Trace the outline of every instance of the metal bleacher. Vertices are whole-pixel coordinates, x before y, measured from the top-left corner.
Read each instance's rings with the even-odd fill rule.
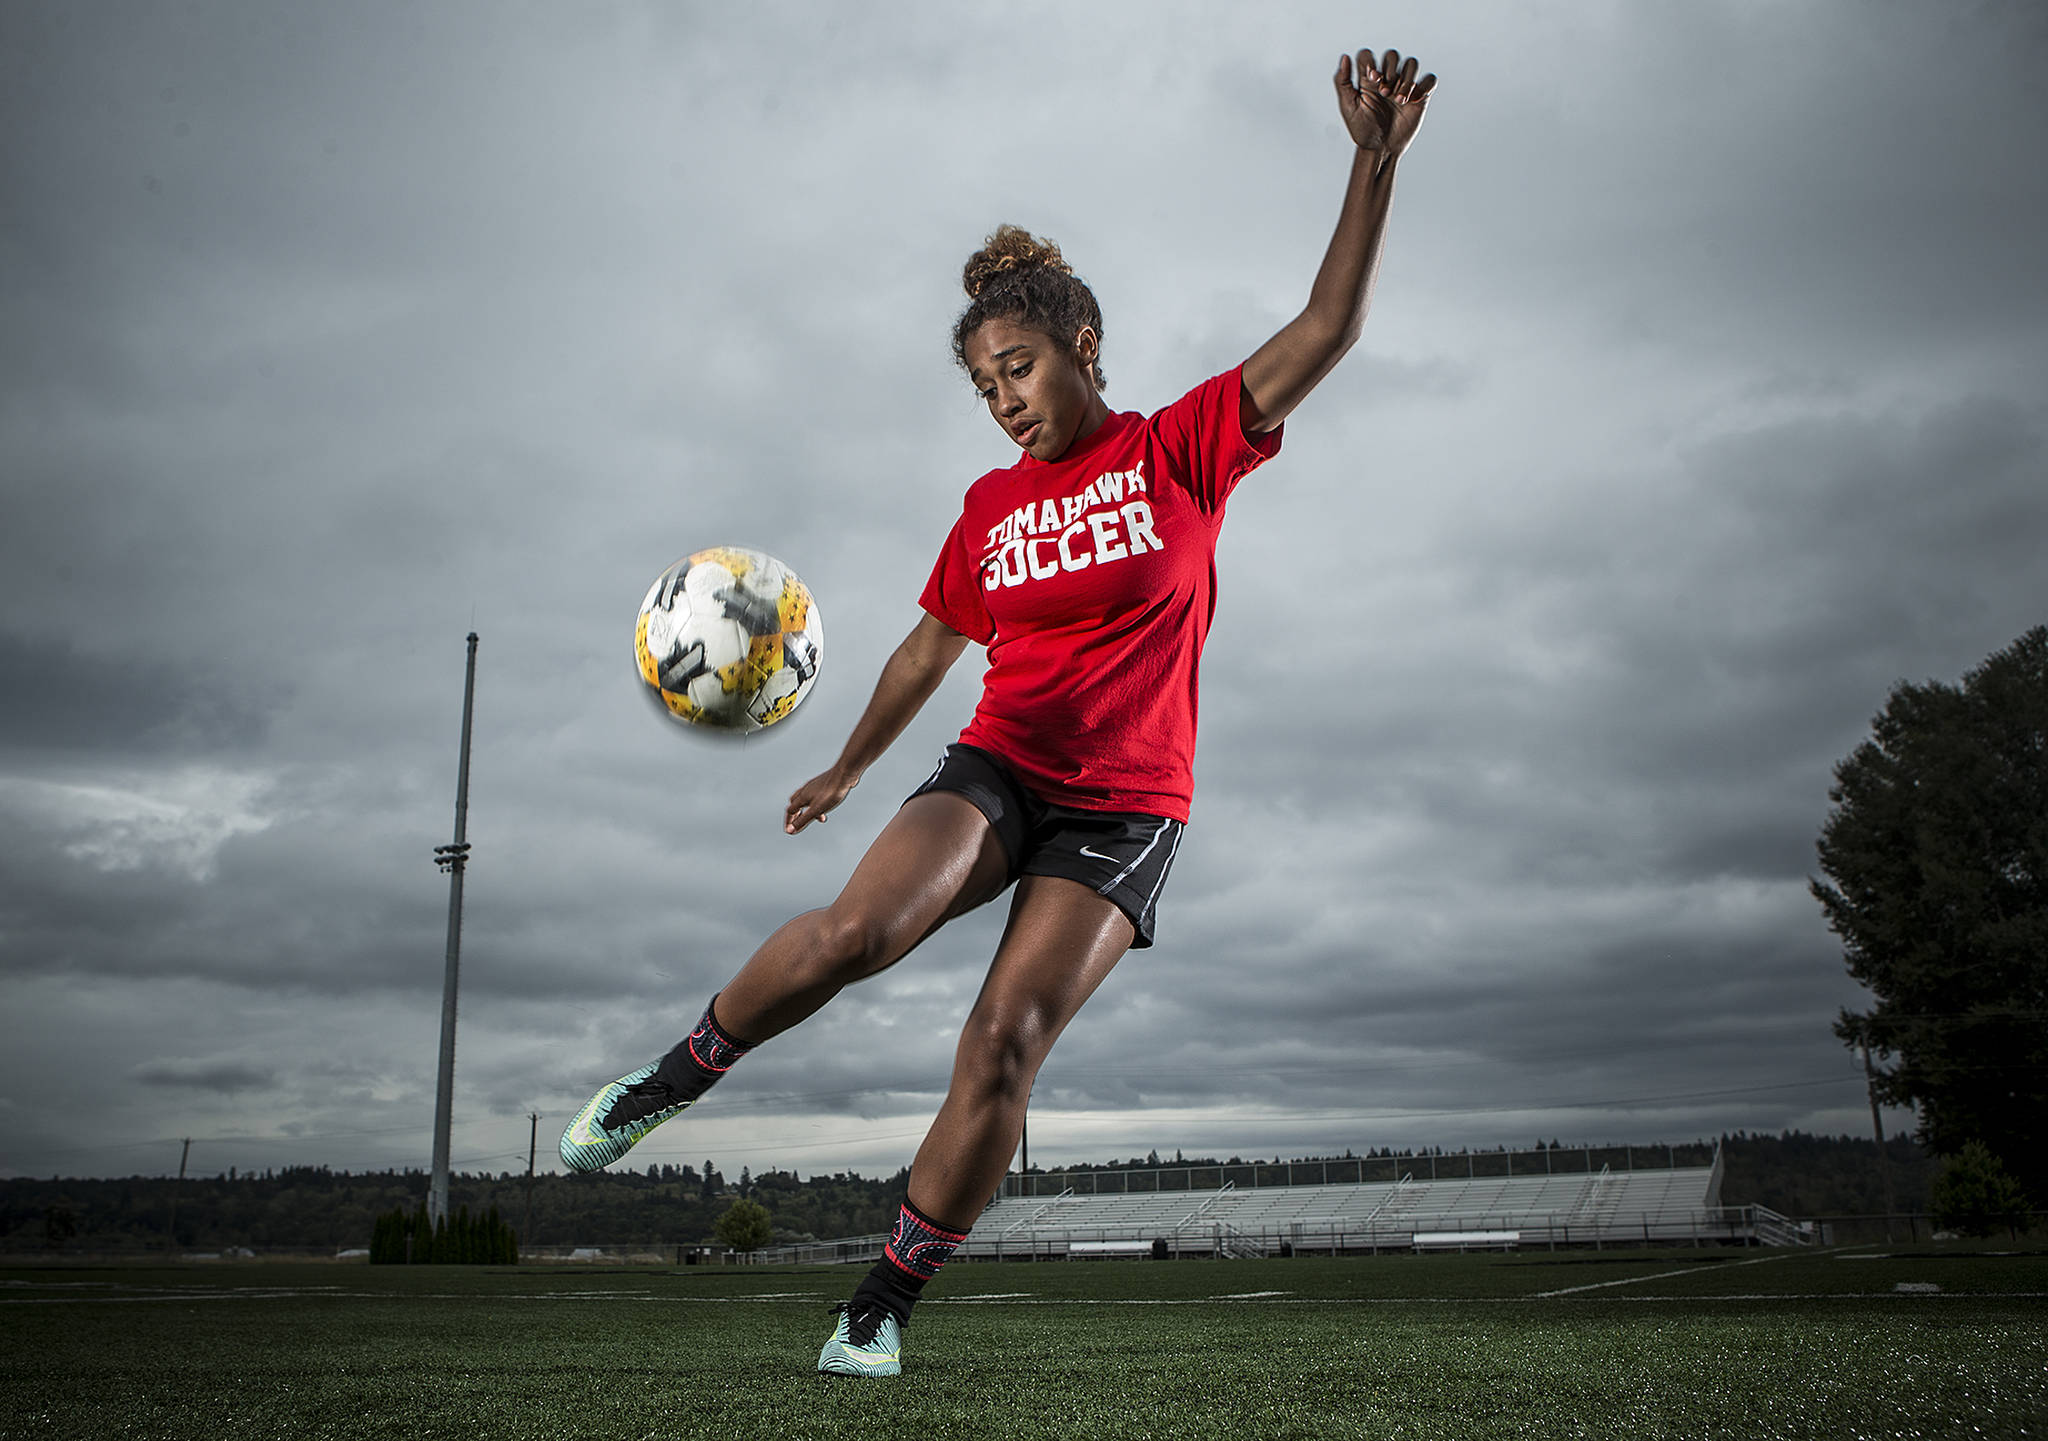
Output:
[[[1434,1249],[1682,1244],[1799,1244],[1806,1238],[1797,1227],[1763,1208],[1719,1206],[1721,1163],[1717,1150],[1712,1165],[1586,1170],[1563,1174],[1417,1176],[1412,1169],[1391,1180],[1165,1189],[1079,1194],[1070,1184],[1054,1195],[999,1196],[982,1214],[959,1253],[965,1259],[1063,1259],[1071,1255],[1254,1256],[1306,1252],[1348,1254]],[[880,1253],[881,1236],[790,1248],[787,1260],[853,1260]],[[1102,1174],[1073,1173],[1093,1185],[1103,1184]]]
[[[1520,1246],[1602,1245],[1749,1239],[1743,1218],[1709,1201],[1717,1173],[1708,1166],[1646,1172],[1602,1172],[1595,1175],[1490,1177],[1288,1186],[1196,1192],[1060,1196],[1054,1205],[1041,1198],[1000,1198],[984,1212],[963,1250],[983,1259],[1062,1256],[1073,1241],[1163,1240],[1169,1254],[1271,1254],[1303,1250],[1341,1253],[1411,1248],[1419,1234],[1514,1232]]]

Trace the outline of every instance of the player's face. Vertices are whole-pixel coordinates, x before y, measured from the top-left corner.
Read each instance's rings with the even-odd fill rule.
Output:
[[[1094,386],[1090,373],[1099,343],[1092,329],[1083,328],[1075,347],[1064,346],[1042,332],[992,318],[967,337],[964,349],[969,378],[997,423],[1024,450],[1040,461],[1056,460],[1075,441],[1091,433],[1107,415],[1107,408]]]

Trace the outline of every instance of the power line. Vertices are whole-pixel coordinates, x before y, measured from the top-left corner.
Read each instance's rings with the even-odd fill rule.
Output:
[[[1865,1083],[1859,1071],[1840,1075],[1751,1085],[1660,1093],[1571,1099],[1535,1099],[1515,1103],[1370,1111],[1313,1109],[1243,1112],[1159,1110],[1162,1117],[1169,1111],[1174,1124],[1267,1125],[1275,1126],[1336,1123],[1393,1123],[1401,1121],[1596,1109],[1642,1110],[1686,1102]],[[194,1144],[244,1147],[286,1145],[420,1133],[419,1125],[270,1137],[229,1135],[194,1138]],[[739,1099],[705,1113],[707,1118],[736,1111],[758,1112],[771,1106],[873,1094],[932,1095],[914,1088],[874,1086],[835,1091],[786,1093]],[[748,1145],[716,1143],[727,1155],[846,1148],[850,1138],[842,1133],[813,1142],[796,1141]],[[1146,1112],[1123,1112],[1113,1116],[1096,1116],[1040,1106],[1037,1115],[1069,1125],[1132,1124]],[[175,1145],[178,1138],[159,1139],[57,1148],[35,1153],[47,1157]],[[704,1142],[682,1140],[688,1130],[659,1133],[661,1141],[676,1135],[673,1147],[651,1140],[636,1148],[635,1155],[676,1156],[694,1153]],[[861,1141],[898,1140],[923,1136],[927,1123],[911,1131],[861,1132]],[[518,1157],[518,1152],[480,1153],[450,1165]]]
[[[1399,1121],[1493,1115],[1519,1115],[1534,1111],[1618,1109],[1641,1109],[1670,1102],[1836,1086],[1860,1079],[1854,1075],[1620,1099],[1611,1098],[1570,1101],[1533,1101],[1510,1106],[1454,1107],[1372,1112],[1314,1111],[1271,1111],[1254,1113],[1192,1112],[1157,1113],[1157,1120],[1179,1124],[1283,1127],[1289,1125]],[[1147,1112],[1121,1112],[1115,1115],[1092,1115],[1039,1106],[1036,1115],[1067,1125],[1128,1126],[1143,1120]],[[812,1150],[827,1146],[845,1148],[849,1138],[842,1136],[820,1141],[717,1146],[726,1155]],[[694,1154],[702,1143],[664,1146],[656,1142],[641,1142],[634,1155],[671,1156]],[[901,1132],[861,1132],[862,1142],[922,1137],[927,1127]]]

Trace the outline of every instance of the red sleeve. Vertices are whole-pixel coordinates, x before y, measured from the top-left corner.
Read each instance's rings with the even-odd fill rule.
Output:
[[[995,627],[984,600],[979,559],[965,531],[965,512],[951,530],[935,563],[920,600],[924,610],[959,633],[986,647],[994,639]]]
[[[1244,432],[1241,413],[1243,389],[1240,366],[1204,382],[1154,416],[1149,423],[1162,447],[1173,463],[1174,476],[1189,490],[1205,514],[1218,514],[1240,479],[1279,451],[1284,427],[1252,437]]]

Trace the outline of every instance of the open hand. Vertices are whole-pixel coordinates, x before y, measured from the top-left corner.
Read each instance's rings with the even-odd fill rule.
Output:
[[[795,835],[814,821],[822,823],[829,812],[841,804],[857,782],[844,778],[835,767],[807,781],[790,795],[785,814],[785,833]]]
[[[1432,73],[1416,78],[1419,66],[1415,57],[1404,59],[1392,49],[1377,59],[1369,49],[1357,52],[1357,78],[1354,84],[1352,56],[1341,56],[1334,79],[1342,118],[1355,143],[1363,149],[1383,150],[1390,158],[1404,152],[1422,122],[1427,100],[1438,78]]]

